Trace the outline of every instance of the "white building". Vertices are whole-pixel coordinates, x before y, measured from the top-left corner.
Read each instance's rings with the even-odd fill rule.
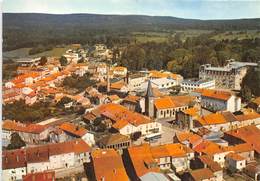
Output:
[[[232,59],[228,60],[228,64],[226,66],[222,67],[213,67],[209,64],[201,65],[199,73],[199,78],[202,79],[215,79],[217,88],[230,89],[240,90],[241,88],[240,84],[241,84],[243,78],[246,74],[248,67],[257,66],[257,63],[243,62],[237,62]]]
[[[226,159],[227,167],[230,171],[242,171],[242,168],[243,170],[246,166],[246,158],[243,157],[235,153],[230,153],[226,155]]]
[[[79,54],[77,53],[65,53],[67,54],[63,54],[64,58],[65,56],[69,63],[70,62],[77,63],[80,58]]]
[[[242,98],[238,97],[232,93],[227,91],[223,91],[211,89],[197,89],[199,90],[194,90],[195,94],[192,93],[193,95],[198,94],[198,97],[202,107],[214,112],[219,111],[226,111],[235,112],[240,110],[241,108],[241,99]]]
[[[165,89],[176,86],[177,85],[177,81],[175,79],[169,78],[157,78],[159,79],[154,79],[150,80],[153,88],[154,87],[155,87],[159,89]],[[147,90],[148,84],[148,80],[147,82],[143,82],[141,85],[141,89],[143,90]]]
[[[202,80],[190,79],[186,79],[182,81],[181,86],[181,92],[190,92],[199,88],[211,89],[215,89],[215,80]]]

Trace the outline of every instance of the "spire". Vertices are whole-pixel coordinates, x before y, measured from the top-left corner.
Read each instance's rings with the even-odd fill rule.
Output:
[[[152,85],[151,80],[148,80],[148,84],[147,89],[146,96],[150,97],[154,97],[152,87],[151,83]]]

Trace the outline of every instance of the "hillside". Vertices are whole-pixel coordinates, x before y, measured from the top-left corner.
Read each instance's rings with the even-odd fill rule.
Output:
[[[114,36],[118,37],[123,36],[130,32],[141,31],[166,31],[191,29],[212,30],[239,30],[260,29],[260,19],[250,19],[228,20],[203,20],[185,19],[172,17],[133,15],[108,15],[86,14],[74,14],[58,15],[48,14],[26,13],[3,13],[3,26],[4,50],[9,50],[19,48],[35,46],[40,43],[43,44],[47,44],[51,43],[53,44],[78,42],[83,43],[91,43],[94,41],[102,41],[103,36]]]

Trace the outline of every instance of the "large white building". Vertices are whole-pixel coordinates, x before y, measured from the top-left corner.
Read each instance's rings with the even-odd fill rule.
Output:
[[[196,89],[192,94],[192,95],[197,96],[200,102],[202,107],[209,110],[214,112],[219,111],[226,111],[235,112],[240,110],[241,108],[241,99],[242,98],[238,97],[231,92],[227,91],[216,90],[212,89]]]
[[[228,60],[228,64],[226,66],[222,67],[214,67],[209,64],[201,65],[199,73],[199,78],[202,79],[215,79],[216,83],[216,88],[231,89],[238,90],[242,89],[240,85],[244,76],[245,76],[248,69],[248,67],[257,66],[257,63],[243,62],[237,62],[232,59]]]
[[[199,88],[211,89],[215,89],[215,80],[210,79],[206,80],[202,80],[190,79],[186,79],[182,81],[181,86],[181,92],[190,92]]]

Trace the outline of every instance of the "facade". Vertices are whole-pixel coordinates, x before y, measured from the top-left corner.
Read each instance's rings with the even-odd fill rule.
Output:
[[[154,117],[157,119],[170,119],[175,120],[176,118],[176,114],[177,112],[185,110],[189,108],[196,103],[196,99],[195,97],[187,96],[166,96],[164,97],[158,98],[154,100],[154,109],[155,109],[154,113]]]
[[[243,78],[246,74],[248,67],[253,66],[257,66],[257,64],[256,63],[244,62],[237,62],[233,60],[227,60],[229,61],[227,65],[223,67],[213,67],[209,64],[201,65],[199,73],[199,78],[201,79],[205,79],[214,78],[216,82],[215,83],[217,88],[229,89],[240,90],[241,88],[240,84],[241,84]]]
[[[128,148],[130,145],[131,147],[131,139],[127,136],[119,134],[111,134],[113,135],[108,135],[103,138],[100,140],[98,142],[99,147],[103,149],[110,149],[108,148],[120,150]]]
[[[194,90],[203,88],[204,89],[215,89],[215,80],[207,79],[209,80],[204,80],[188,79],[184,79],[181,83],[181,92],[190,92]]]
[[[226,160],[227,168],[231,171],[233,172],[238,171],[242,171],[242,168],[243,170],[246,166],[246,159],[243,157],[235,153],[230,153],[226,155]]]
[[[241,98],[237,96],[230,92],[226,91],[215,90],[209,89],[199,89],[194,91],[199,94],[199,99],[202,107],[209,110],[214,112],[219,111],[226,111],[235,112],[240,110],[241,108]]]

